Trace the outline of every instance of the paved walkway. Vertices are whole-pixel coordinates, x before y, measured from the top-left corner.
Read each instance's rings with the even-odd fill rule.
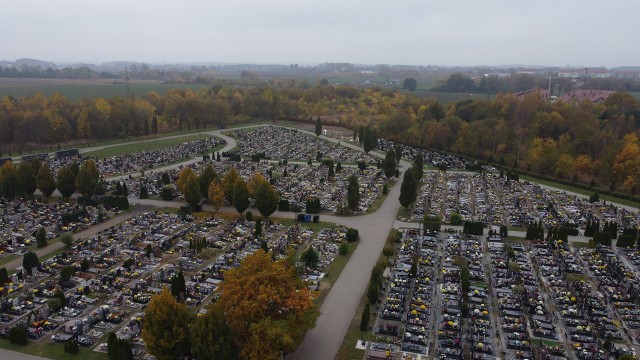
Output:
[[[388,234],[392,227],[407,227],[418,226],[414,223],[403,223],[394,220],[400,205],[398,200],[401,182],[398,180],[377,212],[361,216],[343,217],[323,214],[320,219],[359,229],[360,241],[355,251],[323,303],[316,326],[307,333],[302,343],[294,353],[287,355],[287,360],[330,360],[334,359],[342,343],[360,300],[366,289],[371,271],[380,255]],[[130,203],[142,205],[162,207],[180,207],[185,202],[175,201],[170,202],[164,201],[129,197]],[[226,140],[227,144],[220,152],[231,150],[236,146],[236,140],[221,133],[229,129],[201,132],[220,137]],[[199,157],[188,161],[163,167],[152,171],[162,171],[176,168],[181,165],[192,164],[200,160]],[[32,359],[41,359],[21,354],[10,352],[6,356],[0,351],[0,358]],[[355,149],[362,150],[358,146],[321,135],[322,139]],[[289,212],[276,212],[272,216],[288,218],[293,214]],[[403,160],[400,165],[402,171],[410,165]],[[517,236],[524,236],[524,232],[509,232]],[[384,154],[376,152],[370,154],[383,158]],[[236,211],[229,206],[220,211]],[[256,127],[261,125],[251,125],[244,128]],[[130,175],[124,175],[113,179],[127,177]],[[312,134],[312,131],[298,130]],[[88,152],[94,149],[83,149]],[[136,209],[144,209],[137,206]]]
[[[48,358],[41,357],[27,354],[15,351],[8,350],[0,348],[0,359],[7,360],[48,360]]]

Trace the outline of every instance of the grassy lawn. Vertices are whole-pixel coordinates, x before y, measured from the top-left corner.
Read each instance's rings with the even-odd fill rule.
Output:
[[[589,276],[580,274],[576,274],[568,273],[566,274],[566,278],[568,282],[579,281],[592,282],[592,280]]]
[[[570,244],[569,244],[571,247],[579,249],[580,248],[584,248],[589,247],[589,243],[587,242],[570,242]]]
[[[519,179],[556,188],[562,190],[568,191],[583,195],[588,196],[592,195],[595,191],[589,190],[567,185],[562,184],[525,175],[521,175]],[[624,205],[638,208],[640,205],[636,202],[630,200],[617,198],[609,195],[599,194],[600,200],[605,200],[609,202],[613,202]]]
[[[188,135],[183,137],[171,138],[159,138],[158,140],[141,142],[133,142],[94,151],[83,153],[83,156],[89,156],[101,158],[119,155],[129,153],[133,153],[143,151],[150,151],[164,148],[170,146],[181,144],[188,141],[204,139],[210,137],[209,135],[201,134],[196,134],[192,135]]]
[[[382,194],[382,192],[381,191],[380,195],[372,204],[367,210],[367,213],[372,213],[377,211],[380,207],[386,198],[388,194]],[[395,184],[397,180],[391,180],[386,183],[388,189],[392,189]]]
[[[398,213],[396,217],[397,220],[401,220],[401,218],[405,218],[405,221],[411,221],[411,213],[408,209],[404,207],[400,207],[398,211]]]
[[[20,256],[18,255],[13,254],[10,254],[6,255],[0,259],[0,267],[18,258]]]
[[[53,152],[63,149],[80,148],[80,149],[85,148],[121,144],[125,145],[147,140],[160,140],[169,137],[182,135],[185,136],[180,138],[183,139],[189,134],[199,134],[203,132],[218,130],[214,127],[206,128],[178,131],[176,131],[161,133],[156,136],[151,135],[147,136],[133,137],[129,137],[126,139],[120,138],[95,142],[76,143],[76,142],[61,145],[60,149],[58,148],[57,144],[51,144],[37,150],[25,152],[18,154],[14,153],[13,156],[32,154],[46,152]],[[202,134],[200,135],[204,137],[206,135]],[[186,139],[181,141],[187,141]]]
[[[107,360],[107,354],[93,351],[90,349],[82,347],[79,348],[79,353],[75,355],[66,354],[63,350],[63,344],[51,344],[45,338],[37,342],[30,341],[27,346],[22,346],[11,344],[7,339],[0,339],[0,347],[5,349],[48,358],[59,360]]]

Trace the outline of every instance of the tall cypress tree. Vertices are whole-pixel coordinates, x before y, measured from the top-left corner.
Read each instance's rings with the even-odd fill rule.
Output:
[[[404,174],[403,179],[401,186],[399,200],[401,205],[407,208],[414,203],[417,198],[417,182],[414,173],[413,168],[409,168]]]

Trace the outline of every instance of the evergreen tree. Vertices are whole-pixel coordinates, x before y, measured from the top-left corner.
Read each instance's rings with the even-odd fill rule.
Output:
[[[330,161],[328,165],[328,179],[334,178],[335,176],[334,166],[333,161]]]
[[[360,330],[363,331],[367,331],[369,325],[370,317],[370,306],[367,302],[364,309],[361,317]]]
[[[155,113],[152,118],[151,129],[153,135],[157,135],[158,133],[158,123],[157,116]]]
[[[255,223],[254,234],[256,237],[257,239],[262,233],[262,223],[261,219],[257,219]]]
[[[396,156],[394,150],[389,150],[386,154],[383,165],[383,170],[386,177],[389,178],[393,177],[396,169]]]
[[[23,257],[23,267],[27,274],[32,275],[32,272],[33,268],[37,267],[41,264],[40,263],[38,256],[33,252],[29,251]]]
[[[424,162],[422,152],[418,151],[414,159],[414,163],[413,167],[414,175],[417,181],[420,182],[420,181],[423,177],[424,173]]]
[[[318,136],[322,134],[322,125],[320,117],[318,116],[316,120],[315,127],[315,134]]]
[[[238,213],[242,214],[250,205],[249,192],[248,188],[246,184],[242,179],[238,177],[238,178],[234,184],[232,192],[233,198],[232,203],[238,212]],[[226,196],[226,190],[225,193]]]
[[[403,179],[401,186],[399,200],[401,205],[407,208],[414,203],[417,198],[417,192],[418,188],[415,176],[414,175],[413,168],[409,168],[404,174]]]
[[[361,198],[359,187],[358,180],[356,175],[352,175],[348,177],[347,194],[347,202],[348,206],[351,211],[355,211],[358,207],[360,200],[360,196]]]
[[[38,248],[42,248],[46,246],[47,246],[47,242],[46,233],[45,229],[42,226],[38,228],[36,235],[36,244]]]
[[[397,164],[399,164],[402,156],[403,148],[402,144],[399,144],[399,143],[394,146],[394,152],[396,163]]]

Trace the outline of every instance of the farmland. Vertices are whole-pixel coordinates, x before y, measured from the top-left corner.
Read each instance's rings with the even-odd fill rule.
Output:
[[[8,95],[17,96],[31,96],[38,92],[42,93],[45,96],[49,96],[54,93],[58,93],[70,99],[74,100],[84,98],[104,97],[125,96],[125,85],[121,79],[99,80],[92,81],[86,80],[31,79],[0,79],[0,98]],[[153,91],[163,96],[168,90],[175,89],[190,89],[197,90],[207,85],[200,84],[165,83],[157,81],[131,81],[129,87],[131,95],[137,96],[141,96]]]

